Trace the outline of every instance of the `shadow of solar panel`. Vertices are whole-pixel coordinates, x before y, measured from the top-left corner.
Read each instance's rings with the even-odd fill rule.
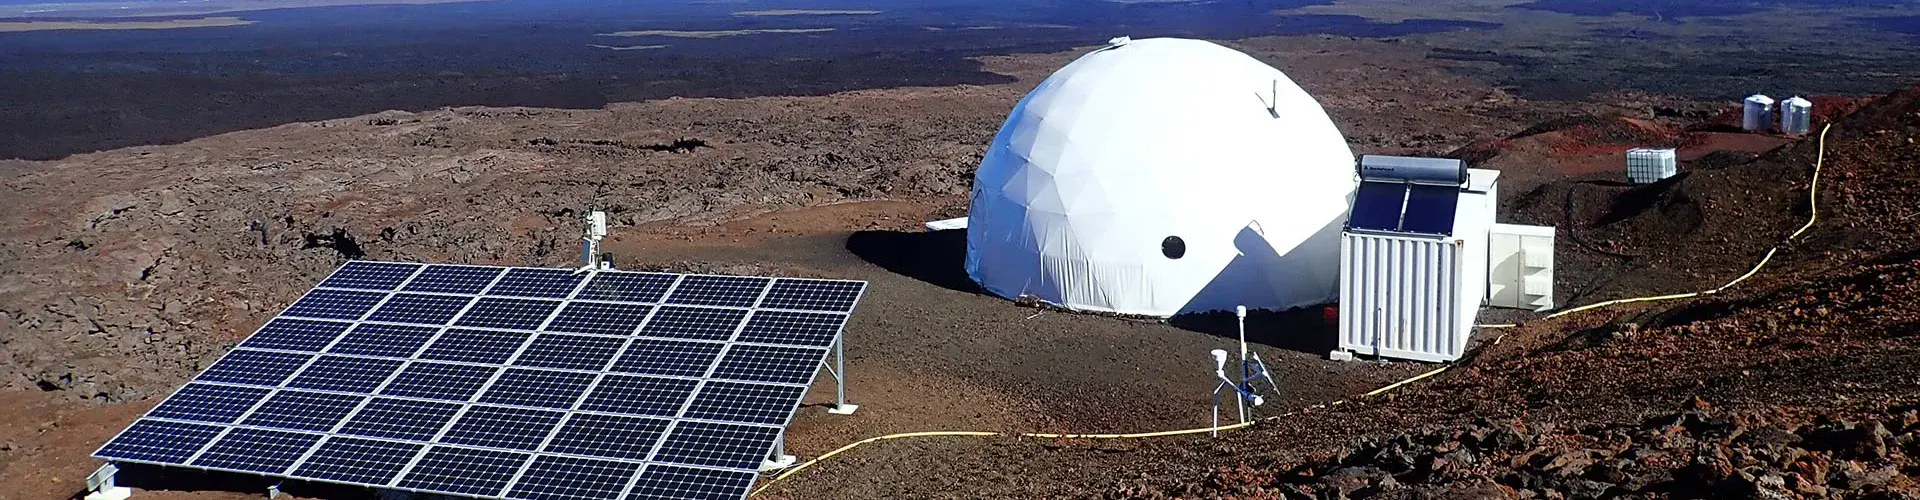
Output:
[[[486,289],[505,268],[474,266],[446,265],[433,265],[424,270],[403,288],[404,291],[461,294],[475,295]]]
[[[411,357],[439,332],[439,328],[374,324],[359,324],[330,348],[327,353],[407,358]]]
[[[675,422],[653,460],[673,463],[753,470],[759,465],[773,445],[780,432],[779,428],[746,425],[690,421]]]
[[[567,369],[601,371],[616,356],[628,340],[622,338],[602,337],[583,335],[540,334],[514,360],[513,365]]]
[[[408,364],[394,380],[379,392],[383,395],[432,399],[464,402],[470,400],[493,376],[499,367],[422,362]]]
[[[368,321],[417,324],[424,325],[444,325],[461,311],[472,298],[457,296],[400,293],[392,296],[368,317]]]
[[[641,474],[627,500],[739,500],[745,497],[758,475],[752,472],[706,469],[654,463],[648,465]]]
[[[538,456],[506,496],[513,499],[526,500],[593,500],[618,498],[641,466],[640,464],[555,456]]]
[[[344,392],[371,393],[404,363],[399,360],[327,355],[323,355],[287,383],[287,387]]]
[[[741,322],[747,315],[748,311],[743,309],[692,308],[666,306],[659,309],[641,330],[640,335],[651,337],[722,341],[731,339]]]
[[[481,299],[456,321],[456,326],[528,330],[538,329],[560,303],[552,301],[496,298],[487,297]]]
[[[318,286],[326,288],[344,288],[374,290],[392,290],[404,282],[421,266],[417,264],[355,261],[346,264],[337,270]]]
[[[537,298],[560,299],[569,297],[580,282],[586,277],[588,273],[576,273],[571,270],[513,268],[485,293],[489,296],[511,296]]]
[[[655,443],[664,432],[670,421],[664,419],[577,413],[571,416],[543,450],[549,452],[637,460],[645,460],[650,453]]]
[[[323,349],[349,327],[352,323],[290,319],[280,318],[271,321],[243,342],[240,347],[318,352]]]
[[[329,431],[359,404],[364,397],[334,394],[284,390],[273,395],[243,421],[243,425],[307,431]]]
[[[518,449],[531,451],[537,448],[563,416],[564,412],[475,405],[469,408],[454,424],[440,440],[445,443],[462,444],[495,448]]]
[[[786,425],[800,402],[807,388],[800,386],[776,385],[719,381],[709,381],[702,385],[683,415],[688,418],[762,424],[780,426]]]
[[[604,376],[580,405],[581,410],[652,416],[674,416],[698,383],[694,380],[608,374]]]
[[[434,446],[403,477],[398,486],[405,488],[473,496],[490,497],[498,495],[529,458],[530,454],[441,446]]]
[[[545,330],[554,331],[622,336],[631,336],[652,310],[652,306],[631,304],[618,304],[583,302],[571,302],[546,326]]]
[[[385,293],[377,292],[314,289],[282,312],[282,316],[343,320],[357,320],[387,295]]]
[[[375,398],[348,420],[338,432],[344,434],[419,441],[429,441],[462,409],[460,404],[383,398]]]
[[[676,286],[666,299],[666,303],[676,304],[737,307],[752,307],[771,280],[767,278],[753,277],[728,276],[686,275]]]
[[[318,434],[242,428],[234,428],[193,461],[193,465],[211,468],[271,474],[280,474],[288,469],[314,445],[322,436]]]
[[[267,386],[277,386],[302,367],[313,355],[237,349],[231,351],[197,377],[196,380]]]
[[[781,278],[774,283],[758,306],[759,308],[790,309],[846,313],[851,311],[865,286],[865,282],[836,280],[817,280]]]
[[[525,332],[512,332],[477,330],[449,329],[418,356],[423,359],[493,364],[505,364],[533,334]]]
[[[190,383],[175,393],[146,415],[150,417],[221,423],[231,423],[245,413],[269,393],[270,389],[194,383]]]
[[[215,438],[225,427],[213,425],[181,423],[141,419],[137,421],[93,454],[104,459],[115,459],[168,464],[182,464]]]
[[[425,445],[343,437],[336,436],[329,439],[318,447],[310,457],[290,474],[295,477],[338,482],[380,485],[388,484]]]
[[[656,375],[699,377],[704,376],[725,345],[719,343],[665,340],[641,338],[633,341],[608,371]]]
[[[600,272],[573,298],[577,300],[595,300],[629,302],[657,303],[679,276],[671,274],[619,272]]]
[[[1405,232],[1441,235],[1451,235],[1459,197],[1459,187],[1416,185],[1411,187],[1407,201],[1406,212],[1402,221],[1401,230]]]
[[[759,310],[755,312],[735,340],[739,342],[747,342],[820,347],[830,346],[838,335],[847,318],[844,314],[815,313]]]
[[[752,345],[735,345],[730,348],[714,371],[711,378],[758,382],[768,382],[794,384],[808,384],[824,359],[826,350]]]
[[[479,402],[511,405],[568,409],[594,381],[595,375],[590,373],[556,371],[516,368],[509,368],[483,394]]]
[[[1357,190],[1353,208],[1349,216],[1348,227],[1354,229],[1398,231],[1407,190],[1405,184],[1397,183],[1362,182]]]

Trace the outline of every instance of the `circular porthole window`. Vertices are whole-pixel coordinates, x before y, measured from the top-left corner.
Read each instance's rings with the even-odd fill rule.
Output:
[[[1180,259],[1186,252],[1186,247],[1183,240],[1177,236],[1168,236],[1162,243],[1162,252],[1168,259]]]

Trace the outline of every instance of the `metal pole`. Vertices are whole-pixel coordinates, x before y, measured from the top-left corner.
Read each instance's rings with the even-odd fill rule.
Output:
[[[836,408],[846,408],[846,402],[845,393],[846,379],[844,349],[845,337],[843,332],[836,341],[835,346],[835,369],[837,384],[836,396],[837,400]]]
[[[1242,376],[1236,386],[1236,401],[1243,401],[1238,404],[1240,423],[1248,422],[1250,410],[1244,406],[1245,393],[1243,390],[1247,380],[1250,376],[1249,367],[1247,363],[1248,351],[1245,335],[1244,323],[1247,311],[1246,307],[1243,305],[1236,308],[1240,349],[1240,365]]]

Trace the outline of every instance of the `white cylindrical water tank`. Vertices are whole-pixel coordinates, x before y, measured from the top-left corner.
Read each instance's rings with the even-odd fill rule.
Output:
[[[1748,132],[1762,131],[1766,130],[1772,121],[1771,114],[1775,101],[1768,96],[1756,94],[1745,99],[1742,128]]]
[[[1780,103],[1780,133],[1788,135],[1805,135],[1810,131],[1811,119],[1811,102],[1797,96]]]

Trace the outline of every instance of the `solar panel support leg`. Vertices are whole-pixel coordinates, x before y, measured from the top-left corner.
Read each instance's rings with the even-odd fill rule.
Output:
[[[775,446],[771,454],[763,460],[759,468],[760,472],[767,472],[784,469],[793,466],[797,461],[797,457],[793,455],[785,454],[784,449],[784,431],[776,439]]]
[[[277,498],[283,495],[281,488],[283,483],[276,482],[268,487],[267,498],[270,500]]]
[[[85,496],[85,500],[126,500],[133,494],[130,488],[115,485],[115,477],[118,471],[118,467],[112,463],[105,463],[86,479],[91,492]]]
[[[834,355],[835,365],[830,373],[834,375],[836,382],[836,404],[827,411],[832,414],[850,415],[857,411],[860,405],[847,403],[845,393],[846,384],[844,346],[845,340],[844,332],[835,341],[835,350]]]

